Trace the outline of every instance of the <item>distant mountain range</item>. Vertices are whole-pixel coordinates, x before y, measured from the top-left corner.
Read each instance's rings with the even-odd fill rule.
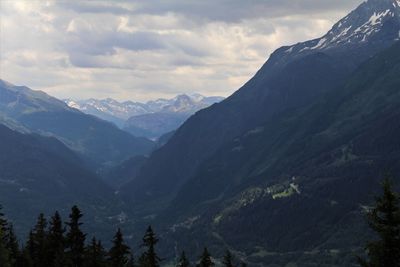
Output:
[[[178,128],[185,120],[196,112],[213,104],[222,101],[224,97],[205,97],[199,94],[187,95],[183,94],[171,99],[159,99],[144,103],[128,101],[120,102],[110,98],[102,100],[92,99],[76,101],[70,99],[64,100],[70,107],[75,108],[85,113],[90,114],[111,122],[131,133],[135,136],[156,139],[162,135]]]
[[[15,130],[26,132],[38,133],[42,135],[55,137],[86,159],[88,163],[99,168],[114,164],[127,159],[133,156],[147,154],[152,150],[154,143],[147,139],[135,137],[121,130],[113,124],[90,115],[85,114],[68,106],[63,102],[40,91],[35,91],[23,86],[16,86],[0,79],[0,122]]]

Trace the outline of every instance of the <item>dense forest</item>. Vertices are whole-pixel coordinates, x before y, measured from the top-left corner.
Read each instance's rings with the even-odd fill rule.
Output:
[[[112,241],[112,246],[107,250],[103,247],[102,242],[94,237],[88,242],[87,235],[81,230],[83,214],[77,206],[73,206],[68,221],[64,223],[58,211],[48,221],[44,214],[39,214],[36,224],[30,232],[26,243],[20,247],[12,223],[7,220],[4,214],[0,212],[0,267],[39,267],[43,266],[60,267],[159,267],[163,259],[156,253],[156,245],[160,241],[150,225],[142,238],[141,255],[136,259],[132,250],[125,242],[122,231],[118,228]],[[361,267],[400,267],[400,196],[393,191],[392,185],[389,179],[385,179],[382,184],[383,192],[381,196],[376,198],[376,204],[366,210],[366,218],[370,227],[376,234],[376,239],[367,243],[365,249],[365,255],[356,257]],[[202,267],[213,267],[217,262],[227,267],[239,266],[244,267],[246,263],[237,261],[232,253],[228,249],[221,261],[214,260],[206,246],[197,262],[192,265]],[[181,254],[174,264],[178,267],[188,267],[192,264],[186,256],[183,250]]]

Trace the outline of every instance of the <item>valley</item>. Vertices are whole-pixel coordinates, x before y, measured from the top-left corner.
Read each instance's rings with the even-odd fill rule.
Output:
[[[86,100],[58,99],[46,93],[0,79],[0,203],[7,218],[14,226],[20,240],[26,240],[38,213],[53,214],[56,210],[67,219],[72,205],[78,205],[85,213],[83,230],[102,240],[111,240],[116,229],[123,229],[127,245],[140,252],[140,238],[149,225],[158,232],[157,251],[163,260],[161,266],[175,266],[183,251],[190,262],[195,262],[206,246],[220,267],[228,249],[239,260],[249,266],[313,267],[358,266],[356,255],[365,255],[365,244],[377,237],[367,220],[381,188],[382,179],[390,173],[394,191],[400,190],[400,2],[396,0],[367,0],[337,22],[320,38],[278,48],[246,83],[227,98],[194,94],[180,94],[173,98],[139,102],[92,98]]]

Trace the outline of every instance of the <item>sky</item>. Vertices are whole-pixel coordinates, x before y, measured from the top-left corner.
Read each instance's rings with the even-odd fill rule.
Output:
[[[330,29],[334,23],[362,2],[361,0],[178,0],[105,1],[83,0],[0,0],[0,78],[17,85],[24,85],[37,90],[42,90],[58,98],[86,99],[90,98],[144,101],[159,98],[169,98],[181,93],[228,96],[238,89],[255,74],[273,51],[281,46],[320,37]]]

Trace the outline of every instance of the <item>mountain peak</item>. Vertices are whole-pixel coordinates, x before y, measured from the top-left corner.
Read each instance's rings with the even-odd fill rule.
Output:
[[[308,53],[314,51],[325,51],[344,47],[361,45],[375,42],[386,43],[390,43],[400,39],[400,0],[367,0],[361,4],[354,10],[335,24],[323,37],[302,43],[280,49],[279,51],[283,50],[287,55]]]

